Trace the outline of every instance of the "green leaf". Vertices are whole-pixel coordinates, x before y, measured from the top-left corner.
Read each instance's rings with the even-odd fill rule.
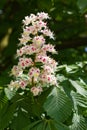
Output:
[[[82,14],[83,12],[84,14],[85,9],[87,9],[87,0],[78,0],[77,3],[78,6]]]
[[[37,117],[40,118],[42,114],[43,113],[44,113],[43,105],[46,99],[46,98],[50,92],[51,90],[51,88],[49,88],[46,90],[40,95],[36,97],[32,97],[34,96],[30,93],[32,92],[28,92],[28,95],[23,95],[18,97],[18,99],[16,99],[16,103],[17,101],[19,106],[20,104],[20,107],[24,109],[26,111],[27,111],[29,116],[31,117],[35,116],[33,117]]]
[[[78,69],[79,68],[75,65],[69,65],[67,66],[66,64],[66,72],[69,73],[75,73]]]
[[[87,130],[87,128],[85,120],[81,115],[77,115],[75,112],[73,118],[72,123],[74,123],[70,126],[70,130]]]
[[[46,110],[47,114],[53,118],[58,121],[62,121],[62,122],[66,120],[69,116],[71,114],[72,108],[72,103],[71,102],[64,92],[58,88],[54,87],[52,91],[47,98],[46,102],[44,104],[44,109]]]
[[[38,0],[37,3],[39,8],[41,9],[48,10],[49,12],[50,8],[52,8],[52,1],[51,0],[47,0],[45,3],[44,0]]]
[[[13,117],[14,112],[16,108],[16,104],[11,104],[7,103],[3,108],[1,112],[0,113],[0,130],[4,129],[5,128],[9,125],[10,122]]]
[[[16,90],[15,89],[11,91],[9,88],[5,88],[4,90],[6,95],[9,100],[16,94]]]
[[[33,114],[34,114],[39,117],[41,116],[44,111],[43,105],[45,102],[47,97],[51,90],[51,86],[50,88],[46,89],[42,94],[37,97],[34,98],[34,100],[33,104],[31,104]]]
[[[4,9],[3,8],[6,3],[6,0],[2,0],[4,1],[0,1],[0,9]]]
[[[25,127],[30,124],[30,121],[28,115],[23,109],[19,109],[15,116],[14,115],[14,119],[12,121],[11,126],[10,124],[11,129],[17,130],[21,130]]]
[[[32,130],[33,127],[33,129],[34,130],[36,130],[34,128],[37,127],[38,124],[41,123],[41,120],[37,120],[39,121],[36,121],[32,123],[23,129],[24,130]]]
[[[0,112],[2,110],[5,105],[8,101],[8,100],[3,91],[2,89],[0,92]]]
[[[87,97],[87,90],[84,89],[84,86],[76,81],[69,79],[71,80],[69,80],[72,85],[77,91],[77,93],[81,94],[82,96]]]
[[[46,120],[40,120],[33,123],[30,124],[32,125],[30,125],[24,129],[22,130],[69,130],[69,128],[61,123],[60,122],[56,122],[53,120],[48,120],[44,119]]]
[[[59,122],[51,121],[50,126],[51,124],[51,128],[53,125],[54,129],[51,130],[69,130],[69,128],[63,124]],[[50,129],[49,128],[49,130],[50,130]]]
[[[74,103],[76,106],[78,105],[82,107],[87,108],[87,98],[86,98],[83,96],[73,91],[71,91],[71,95]]]

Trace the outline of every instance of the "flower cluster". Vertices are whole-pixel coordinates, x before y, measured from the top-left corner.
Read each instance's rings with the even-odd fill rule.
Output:
[[[9,85],[8,85],[11,90],[16,89],[16,90],[20,88],[24,90],[25,89],[28,87],[29,87],[29,89],[33,94],[35,96],[39,95],[44,89],[44,86],[57,85],[57,80],[55,74],[55,73],[57,66],[57,62],[49,56],[48,57],[48,52],[53,53],[53,54],[56,53],[54,46],[49,43],[47,45],[46,41],[47,38],[54,39],[54,35],[48,27],[47,24],[46,19],[50,19],[50,18],[47,13],[42,12],[40,13],[35,14],[37,15],[31,14],[30,16],[26,16],[24,20],[23,21],[23,32],[20,39],[18,40],[20,41],[16,56],[19,60],[17,65],[14,65],[11,71],[11,75],[13,75],[14,76],[16,80],[14,81],[12,80]]]

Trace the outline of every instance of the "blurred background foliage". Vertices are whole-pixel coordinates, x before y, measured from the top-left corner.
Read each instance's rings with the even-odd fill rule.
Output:
[[[72,64],[76,62],[87,60],[87,0],[2,0],[4,1],[0,1],[0,84],[1,86],[7,84],[9,81],[8,73],[11,67],[15,62],[14,58],[15,56],[18,43],[19,43],[18,38],[20,38],[22,30],[22,20],[23,20],[25,16],[29,15],[32,13],[43,12],[43,11],[48,13],[51,17],[51,19],[49,23],[51,30],[53,30],[56,38],[53,44],[55,44],[56,48],[57,49],[59,54],[54,58],[59,61],[59,65],[66,64]]]

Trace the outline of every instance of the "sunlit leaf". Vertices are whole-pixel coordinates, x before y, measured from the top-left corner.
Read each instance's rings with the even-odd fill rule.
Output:
[[[55,87],[55,89],[54,87],[52,91],[47,98],[46,102],[44,103],[44,107],[48,115],[55,119],[55,120],[60,121],[65,121],[71,113],[72,109],[72,104],[70,100],[63,91],[62,91],[58,88]]]
[[[4,90],[6,95],[9,100],[15,95],[16,91],[17,90],[12,90],[12,92],[9,88],[5,88]]]
[[[87,98],[86,98],[83,96],[73,91],[71,91],[71,95],[74,102],[74,104],[78,105],[82,107],[87,108]]]
[[[72,124],[70,127],[70,130],[87,130],[87,128],[85,120],[81,115],[77,115],[76,112],[73,117]]]
[[[72,85],[77,91],[77,93],[81,94],[83,96],[87,97],[87,90],[84,89],[84,85],[83,87],[81,83],[80,85],[79,83],[75,81],[70,79],[71,80],[69,80]]]

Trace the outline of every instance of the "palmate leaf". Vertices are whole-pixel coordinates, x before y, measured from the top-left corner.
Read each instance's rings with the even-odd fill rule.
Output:
[[[61,89],[60,91],[60,88],[55,87],[47,98],[46,102],[44,104],[44,108],[47,113],[47,115],[48,115],[53,118],[57,121],[61,121],[62,122],[66,120],[69,116],[71,113],[72,109],[72,105],[71,101]]]
[[[78,105],[82,107],[87,108],[87,98],[73,91],[71,91],[71,96],[73,100],[74,106],[75,104],[77,108],[77,104]]]
[[[35,116],[40,117],[41,116],[43,109],[41,104],[39,103],[41,102],[38,102],[37,98],[33,97],[33,96],[29,91],[29,95],[23,95],[19,96],[19,97],[16,101],[18,105],[18,107],[19,105],[21,109],[22,108],[27,112],[28,116],[33,117],[33,116],[37,117]]]
[[[44,125],[42,121],[41,120],[37,120],[39,121],[36,121],[30,124],[22,130],[36,130],[38,127],[39,125],[39,129],[37,130],[43,130],[44,126],[42,125]]]
[[[87,91],[84,86],[76,81],[70,79],[69,81],[73,87],[78,91],[76,92],[87,98]]]
[[[56,122],[56,121],[49,119],[51,120],[43,119],[45,120],[40,120],[33,123],[30,124],[32,125],[30,125],[24,129],[22,130],[69,130],[69,128],[61,123],[60,122]]]
[[[0,112],[2,110],[5,105],[8,101],[7,97],[5,95],[3,90],[1,90],[0,93]]]
[[[73,117],[72,123],[74,123],[70,126],[70,130],[87,130],[87,128],[85,120],[82,116],[83,115],[79,115],[75,113]]]
[[[9,100],[13,98],[12,97],[16,94],[16,90],[15,89],[11,91],[9,88],[5,88],[4,90],[6,95]]]
[[[26,111],[22,110],[24,109],[19,109],[15,114],[15,115],[11,123],[10,128],[16,130],[21,130],[25,127],[30,124],[30,121],[28,116],[29,116]]]
[[[44,91],[43,92],[42,94],[35,98],[33,106],[32,110],[33,108],[33,112],[38,114],[38,116],[41,116],[44,111],[43,104],[45,103],[46,99],[50,92],[51,92],[52,88],[50,88],[52,87],[48,88]]]
[[[87,7],[87,1],[85,0],[77,0],[77,4],[80,9],[81,13],[84,13],[86,11]]]
[[[44,113],[43,105],[46,99],[46,98],[50,92],[51,90],[51,88],[49,88],[46,90],[40,95],[36,97],[32,97],[34,96],[30,93],[32,92],[28,92],[28,94],[24,95],[19,95],[21,96],[17,95],[14,97],[13,98],[13,102],[17,102],[18,106],[20,106],[20,108],[22,108],[26,111],[27,111],[29,116],[31,117],[36,116],[34,117],[39,117],[40,118],[42,114],[43,113]]]
[[[14,112],[16,107],[16,104],[11,104],[11,105],[9,103],[5,104],[5,105],[2,110],[1,112],[0,110],[0,130],[2,130],[8,126],[9,124],[9,123],[13,117]]]

